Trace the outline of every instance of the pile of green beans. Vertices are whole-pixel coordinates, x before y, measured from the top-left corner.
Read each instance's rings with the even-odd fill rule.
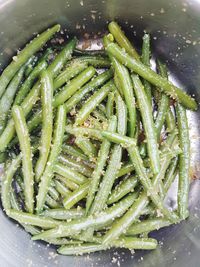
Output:
[[[194,99],[169,81],[166,67],[158,58],[157,63],[158,72],[152,70],[150,65],[151,53],[150,34],[144,33],[141,56],[116,22],[111,22],[108,27],[110,33],[103,38],[104,49],[95,51],[77,49],[77,39],[73,38],[64,45],[50,45],[45,51],[43,47],[61,27],[56,25],[40,34],[25,47],[2,72],[0,79],[0,159],[4,166],[1,185],[1,197],[3,209],[8,216],[21,224],[24,229],[32,235],[32,240],[42,240],[58,247],[58,253],[65,255],[79,255],[111,248],[142,249],[150,250],[157,248],[157,240],[147,236],[151,232],[184,220],[189,216],[188,199],[190,180],[189,172],[190,166],[190,143],[186,109],[197,110],[197,104]],[[178,179],[177,211],[165,206],[168,190],[173,187],[174,179]]]

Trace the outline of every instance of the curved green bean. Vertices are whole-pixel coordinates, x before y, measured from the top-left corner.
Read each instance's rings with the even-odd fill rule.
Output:
[[[58,220],[62,220],[77,219],[85,216],[85,210],[80,208],[77,208],[68,210],[61,208],[59,209],[51,209],[43,211],[40,215],[46,217],[47,217]]]

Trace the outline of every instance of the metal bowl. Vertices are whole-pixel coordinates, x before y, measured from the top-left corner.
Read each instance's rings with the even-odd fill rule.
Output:
[[[141,38],[145,30],[151,33],[153,54],[166,61],[171,72],[171,79],[180,85],[191,94],[195,94],[198,102],[200,98],[200,92],[199,88],[200,80],[200,1],[196,0],[185,1],[177,0],[122,0],[104,0],[100,1],[90,0],[71,1],[63,0],[17,0],[0,0],[0,60],[2,69],[9,61],[11,56],[15,54],[18,48],[23,46],[33,35],[56,23],[60,23],[69,35],[76,35],[82,39],[86,36],[93,40],[105,32],[109,21],[115,19],[121,24],[128,35],[139,48],[141,44]],[[196,179],[191,183],[190,198],[190,206],[191,214],[189,219],[181,224],[165,228],[152,234],[161,242],[157,250],[148,252],[140,251],[134,253],[124,250],[110,250],[105,252],[92,254],[88,256],[68,257],[57,255],[54,247],[41,242],[32,242],[28,234],[5,216],[2,210],[0,210],[0,225],[1,229],[0,248],[0,266],[11,267],[35,266],[39,267],[64,266],[105,266],[132,266],[149,267],[153,266],[162,267],[167,266],[196,267],[200,266],[199,260],[200,240],[200,201],[199,160],[200,143],[199,139],[200,127],[199,121],[200,112],[194,113],[188,110],[192,156],[191,176]],[[172,193],[170,201],[175,201]]]

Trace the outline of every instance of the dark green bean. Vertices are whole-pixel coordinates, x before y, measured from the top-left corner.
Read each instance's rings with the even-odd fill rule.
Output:
[[[74,61],[80,61],[88,64],[89,65],[94,66],[96,68],[109,68],[111,64],[110,63],[110,62],[107,57],[97,56],[93,56],[87,55],[89,56],[81,56],[77,58],[74,59]]]
[[[94,56],[98,55],[97,56],[99,55],[106,56],[106,53],[104,49],[96,50],[88,50],[80,49],[76,48],[74,51],[74,54],[77,56],[87,55],[88,56]]]
[[[170,108],[166,115],[166,121],[167,131],[170,132],[171,132],[175,129],[176,125],[175,118],[173,113],[171,109]]]
[[[49,186],[50,186],[51,181],[53,174],[55,163],[60,152],[64,134],[65,129],[66,115],[66,111],[64,106],[63,105],[58,107],[56,122],[56,127],[54,131],[53,143],[49,157],[46,167],[40,181],[38,194],[37,197],[37,204],[36,209],[38,213],[43,209],[43,205],[44,205]]]
[[[13,61],[6,67],[0,77],[0,97],[1,97],[10,81],[23,64],[25,64],[29,58],[43,46],[52,36],[53,35],[60,30],[60,25],[55,25],[55,26],[45,31],[30,42],[18,55],[13,57]]]
[[[20,148],[22,152],[22,168],[24,179],[24,189],[25,201],[26,209],[31,213],[33,213],[34,205],[34,189],[33,187],[34,183],[34,179],[32,161],[32,151],[30,143],[30,139],[27,126],[26,123],[24,114],[22,108],[16,105],[17,106],[14,106],[12,110],[12,114],[15,125],[15,127],[19,141],[20,145]]]
[[[164,188],[166,194],[169,189],[171,185],[178,173],[177,167],[178,161],[178,157],[175,157],[174,160],[173,159],[170,165],[168,170],[167,170],[164,182]]]
[[[197,104],[195,100],[190,96],[179,88],[175,86],[170,82],[164,78],[163,78],[148,67],[136,60],[121,49],[117,44],[111,43],[107,46],[106,50],[109,54],[110,53],[117,58],[120,62],[145,79],[157,87],[155,88],[161,91],[162,91],[174,99],[178,100],[181,104],[187,108],[194,110],[198,109],[197,108]]]

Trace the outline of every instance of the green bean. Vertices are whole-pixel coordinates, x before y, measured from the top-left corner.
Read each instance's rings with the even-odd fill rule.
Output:
[[[71,192],[68,196],[67,195],[63,201],[63,205],[66,210],[68,210],[74,206],[74,205],[87,196],[89,189],[90,182],[87,181],[87,182],[82,185],[76,190],[72,193]]]
[[[47,164],[40,181],[38,194],[37,197],[37,202],[36,209],[39,214],[43,208],[43,207],[50,183],[52,178],[56,160],[61,150],[62,140],[63,140],[64,132],[66,117],[66,111],[64,106],[63,105],[58,107],[56,122],[56,127],[54,131],[53,142],[53,143],[48,160]]]
[[[107,202],[108,205],[112,204],[118,201],[126,195],[131,192],[133,192],[135,187],[138,183],[138,178],[136,176],[132,176],[125,179],[120,183],[112,190]]]
[[[49,194],[53,199],[57,201],[58,200],[60,196],[58,191],[56,190],[54,182],[52,180],[52,183],[50,187],[49,188]]]
[[[108,70],[99,75],[88,83],[74,94],[65,104],[67,112],[68,112],[75,106],[90,92],[94,90],[105,83],[108,80],[112,77],[112,70]]]
[[[26,68],[24,74],[25,78],[27,78],[32,71],[38,60],[38,56],[34,55],[31,57],[30,57],[26,64]]]
[[[100,103],[98,107],[98,108],[104,115],[105,117],[106,115],[106,108],[104,104],[102,103]]]
[[[155,249],[157,246],[157,242],[156,240],[151,238],[146,238],[124,237],[115,241],[111,244],[108,246],[102,245],[104,244],[90,243],[86,243],[75,245],[69,245],[63,246],[61,247],[57,250],[59,254],[68,255],[82,255],[85,253],[89,253],[98,251],[102,251],[108,249],[112,247],[117,248],[126,248],[131,250],[138,249],[147,250],[151,249]]]
[[[119,217],[132,205],[135,200],[136,196],[138,195],[134,193],[129,195],[111,207],[105,210],[105,211],[95,215],[86,217],[87,218],[82,218],[66,223],[60,223],[58,227],[50,231],[46,231],[38,235],[35,235],[32,239],[32,240],[36,240],[46,238],[62,237],[67,236],[72,236],[90,227],[93,227],[97,229],[101,227],[109,225],[114,219]]]
[[[69,187],[67,187],[61,182],[57,180],[54,181],[55,185],[55,189],[56,187],[57,192],[59,192],[62,197],[63,197],[67,196],[70,192],[71,191],[67,188]]]
[[[34,82],[39,76],[42,71],[47,68],[47,63],[44,59],[44,61],[41,61],[33,70],[23,83],[19,89],[14,101],[14,105],[20,105],[33,85]]]
[[[169,189],[171,185],[178,173],[177,167],[178,161],[178,157],[175,157],[174,160],[173,159],[170,165],[168,170],[167,170],[164,182],[164,188],[166,194]]]
[[[107,120],[106,116],[104,114],[101,110],[97,109],[95,109],[92,113],[93,116],[97,119],[103,122],[106,122]]]
[[[48,66],[47,70],[52,76],[53,77],[57,75],[57,74],[63,66],[65,62],[69,59],[76,44],[76,39],[72,39],[65,47],[57,56],[53,62]],[[38,101],[38,97],[40,92],[40,82],[38,81],[32,88],[21,104],[21,106],[24,112],[25,116],[27,116],[36,102]],[[12,139],[14,137],[15,131],[14,123],[12,119],[8,121],[8,123],[1,136],[0,137],[0,152],[6,151],[5,150]]]
[[[53,127],[53,109],[52,105],[53,97],[53,83],[52,79],[50,75],[47,71],[43,71],[41,75],[41,91],[42,113],[42,129],[39,152],[39,157],[36,163],[35,170],[35,177],[36,181],[39,181],[44,171],[48,158],[51,144]]]
[[[48,194],[46,196],[46,203],[48,207],[53,208],[59,208],[61,206],[59,202],[55,200]]]
[[[87,68],[89,66],[85,63],[80,61],[80,62],[75,61],[71,64],[55,78],[53,86],[54,86],[54,90],[58,89],[59,88],[64,84],[68,82],[68,81],[76,76],[81,72]]]
[[[91,177],[92,173],[92,169],[85,165],[79,160],[76,161],[70,158],[65,156],[66,155],[60,155],[58,158],[59,161],[63,164],[67,166],[73,170],[78,172],[86,176],[87,177]]]
[[[114,183],[117,173],[120,168],[120,166],[122,155],[122,149],[121,145],[115,144],[111,152],[110,156],[110,160],[108,165],[104,176],[100,185],[94,201],[92,206],[91,207],[91,213],[99,212],[100,211],[105,208],[105,206]],[[125,104],[120,95],[118,93],[117,104],[117,109],[119,108],[121,109],[117,111],[118,115],[118,123],[117,128],[118,132],[124,135],[126,132],[127,116],[126,118],[127,113],[126,109]]]
[[[136,142],[135,139],[122,135],[115,133],[111,133],[107,131],[101,131],[102,136],[113,142],[121,145],[126,148],[134,146],[136,146]],[[97,137],[97,134],[96,135]]]
[[[117,58],[120,62],[145,79],[154,85],[155,85],[158,90],[163,92],[168,95],[174,99],[178,100],[181,104],[187,108],[194,110],[198,109],[197,108],[197,104],[195,100],[190,96],[179,88],[175,86],[170,82],[167,79],[163,78],[148,67],[131,57],[125,52],[116,44],[112,43],[110,43],[107,47],[106,49],[108,53],[110,53]]]
[[[54,167],[54,171],[60,175],[65,177],[73,182],[77,183],[78,184],[82,184],[86,182],[87,180],[87,178],[81,174],[76,171],[72,170],[71,168],[64,165],[60,163],[57,163]]]
[[[157,218],[155,219],[148,219],[134,224],[127,230],[126,235],[136,235],[151,231],[158,230],[161,228],[168,226],[172,224],[171,222],[163,218]]]
[[[156,137],[156,133],[154,124],[150,105],[143,87],[141,82],[138,76],[132,74],[132,78],[136,96],[142,118],[144,128],[147,141],[148,156],[149,156],[152,168],[154,174],[158,173],[160,169],[160,164],[158,146]]]
[[[102,49],[98,50],[88,50],[80,49],[76,48],[74,51],[74,54],[77,56],[85,55],[88,56],[94,56],[98,55],[96,56],[100,55],[104,56],[106,55],[105,50]]]
[[[79,74],[79,75],[70,81],[70,83],[63,87],[61,91],[57,94],[55,95],[53,105],[54,103],[54,107],[56,107],[62,104],[67,100],[79,89],[93,77],[95,73],[96,72],[94,68],[90,66]]]
[[[122,166],[118,172],[116,178],[118,178],[124,175],[131,173],[133,170],[134,172],[134,167],[132,163],[130,162],[131,163],[127,163],[123,165]]]
[[[136,122],[136,116],[135,99],[133,93],[133,87],[131,79],[128,71],[126,67],[125,67],[114,58],[113,59],[113,65],[114,67],[119,80],[120,86],[121,90],[122,89],[126,104],[128,112],[128,136],[133,137],[134,137]]]
[[[22,168],[24,179],[24,189],[25,201],[26,209],[31,213],[33,213],[34,201],[33,195],[34,193],[34,187],[33,189],[34,182],[32,162],[32,152],[28,130],[26,123],[24,114],[22,108],[16,105],[17,106],[14,106],[12,110],[12,114],[15,125],[15,127],[19,141],[20,145],[20,148],[22,152]]]
[[[78,125],[82,124],[87,118],[90,114],[98,105],[98,104],[102,102],[108,94],[110,90],[114,90],[114,85],[112,81],[110,81],[100,89],[91,96],[82,107],[78,113],[76,117],[76,119],[75,123]]]
[[[109,92],[108,95],[106,106],[106,113],[108,120],[113,114],[114,99],[114,92]]]
[[[141,58],[141,62],[145,65],[150,67],[150,55],[151,57],[150,48],[150,35],[146,33],[145,33],[143,37],[142,54]],[[149,82],[145,80],[143,80],[143,82],[146,94],[150,104],[152,107],[152,97],[151,86]]]
[[[8,211],[8,216],[17,221],[21,223],[29,225],[29,224],[34,226],[38,226],[46,229],[51,228],[53,228],[59,225],[59,221],[57,221],[53,219],[42,216],[32,214],[20,211],[16,211],[11,209],[11,210]]]
[[[171,109],[170,108],[166,115],[166,119],[165,117],[166,121],[167,131],[170,132],[171,132],[175,129],[176,125],[175,118],[173,113]]]
[[[88,139],[86,137],[78,136],[77,138],[76,136],[75,143],[84,153],[86,155],[90,158],[90,160],[94,161],[96,156],[97,156],[97,150],[93,143]]]
[[[108,26],[109,30],[121,47],[125,49],[127,52],[128,53],[138,61],[140,60],[140,56],[139,55],[128,39],[123,32],[120,27],[116,22],[112,21]]]
[[[77,219],[83,217],[85,213],[85,210],[80,208],[77,208],[68,210],[61,208],[59,209],[51,209],[43,211],[40,215],[46,217],[47,217],[58,220],[62,220]]]
[[[71,190],[77,190],[75,189],[79,188],[79,184],[78,184],[71,180],[61,175],[56,175],[56,179],[58,179],[65,184],[65,186]]]
[[[26,66],[22,66],[20,69],[13,78],[6,89],[0,100],[0,133],[2,133],[5,127],[7,118],[14,98],[17,90],[18,90],[19,86],[22,81],[24,75],[24,71]]]
[[[73,145],[74,146],[71,146],[67,144],[63,144],[62,147],[62,152],[65,154],[67,154],[73,157],[76,157],[78,159],[86,160],[87,162],[88,158],[78,147],[77,147]]]
[[[11,186],[12,180],[14,175],[16,171],[19,167],[21,163],[22,155],[21,153],[20,155],[19,155],[11,161],[11,163],[6,167],[4,175],[2,177],[1,194],[2,203],[3,207],[6,212],[11,208],[10,202]]]
[[[95,194],[97,191],[102,173],[108,157],[110,149],[110,142],[106,140],[104,140],[101,145],[98,155],[96,167],[93,172],[91,177],[91,181],[90,190],[88,191],[88,195],[86,203],[86,213],[90,212],[89,211],[95,196]],[[114,116],[112,116],[109,121],[108,128],[109,131],[115,131],[116,127],[116,122],[117,124],[116,117]]]
[[[162,94],[161,98],[158,105],[158,111],[157,116],[155,122],[155,126],[157,135],[157,139],[159,140],[161,131],[165,121],[167,113],[168,113],[169,109],[170,100],[168,96],[164,94]],[[168,78],[166,66],[163,64],[158,60],[157,62],[159,71],[161,76],[166,79]]]
[[[88,64],[89,65],[94,66],[96,68],[106,68],[110,67],[110,62],[107,57],[97,56],[91,56],[87,55],[89,56],[81,56],[77,58],[74,59],[74,61],[80,61]]]
[[[6,67],[0,77],[0,97],[1,97],[10,81],[21,67],[22,65],[26,63],[28,59],[44,45],[56,32],[60,30],[60,25],[55,25],[55,26],[47,30],[38,36],[29,43],[17,56],[13,57],[13,61]]]
[[[178,209],[179,215],[181,219],[185,219],[188,215],[189,214],[188,207],[188,198],[190,179],[189,173],[190,165],[190,143],[189,134],[188,123],[185,109],[181,104],[177,104],[176,110],[177,112],[177,117],[178,133],[179,137],[180,147],[181,148],[183,153],[179,155],[179,176],[178,197]]]

